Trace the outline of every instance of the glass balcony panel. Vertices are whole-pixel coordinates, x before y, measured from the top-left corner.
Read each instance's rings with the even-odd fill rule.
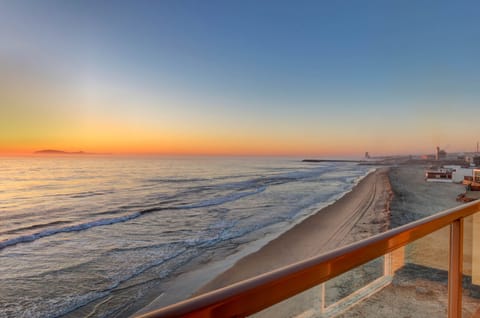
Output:
[[[355,268],[325,283],[317,286],[257,313],[250,317],[330,317],[343,311],[364,298],[373,294],[387,285],[391,282],[391,278],[385,270],[389,264],[385,264],[387,259],[383,256],[360,266]]]
[[[391,283],[381,290],[347,309],[344,313],[336,317],[428,317],[446,317],[448,305],[448,278],[449,242],[450,232],[449,227],[445,227],[402,248],[395,250],[387,256],[386,271],[391,278]]]
[[[448,303],[448,277],[450,226],[447,226],[406,246],[351,270],[339,276],[256,314],[252,317],[335,317],[429,317],[447,317]],[[470,311],[477,308],[470,305]]]
[[[374,284],[375,280],[382,280],[385,276],[385,262],[386,258],[382,256],[361,266],[355,268],[343,274],[328,281],[324,285],[325,299],[324,304],[326,308],[332,308],[339,305],[342,302],[349,302],[370,292],[375,290],[376,286],[381,282]]]
[[[462,316],[463,318],[480,317],[480,213],[477,213],[464,219],[463,264],[463,269]]]

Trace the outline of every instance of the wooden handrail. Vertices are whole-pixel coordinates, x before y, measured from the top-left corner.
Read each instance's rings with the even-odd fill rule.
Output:
[[[480,201],[476,201],[451,209],[443,211],[427,217],[329,252],[255,277],[228,286],[139,316],[139,318],[192,317],[243,317],[253,314],[291,297],[385,254],[458,221],[453,229],[452,237],[462,235],[461,221],[466,217],[480,211]],[[462,275],[458,268],[449,271],[449,275]],[[458,316],[450,313],[458,309],[455,304],[453,309],[449,310],[449,318]],[[462,287],[454,286],[448,291],[457,292]],[[458,293],[456,297],[450,295],[448,299],[458,302]],[[458,264],[459,260],[450,260],[450,264]],[[462,246],[456,240],[451,246]],[[453,281],[458,282],[460,278],[456,277]],[[451,257],[458,254],[450,253]]]

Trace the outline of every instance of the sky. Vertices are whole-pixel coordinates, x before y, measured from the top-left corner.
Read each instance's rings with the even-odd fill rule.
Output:
[[[0,0],[0,154],[27,153],[42,149],[137,154],[352,156],[363,156],[366,150],[372,155],[432,153],[437,145],[449,152],[474,150],[479,139],[480,97],[480,7],[479,1],[278,1],[23,1]]]

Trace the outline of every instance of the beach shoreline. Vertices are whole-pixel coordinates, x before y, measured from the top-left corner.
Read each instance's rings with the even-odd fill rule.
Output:
[[[388,169],[382,168],[371,173],[367,176],[354,188],[334,203],[322,209],[268,243],[259,250],[241,259],[233,266],[198,290],[195,294],[199,294],[217,289],[254,276],[298,262],[380,232],[385,231],[388,227],[388,201],[390,197],[390,189],[388,185]]]
[[[249,248],[239,252],[235,250],[235,246],[231,246],[232,251],[230,255],[220,260],[211,259],[202,261],[211,263],[199,269],[193,264],[189,266],[169,284],[163,293],[135,314],[140,314],[157,309],[183,299],[226,286],[239,281],[307,258],[383,231],[389,228],[389,204],[391,197],[391,190],[388,178],[388,168],[381,168],[371,172],[361,179],[352,189],[334,202],[295,224],[287,230],[273,236],[266,233],[263,238],[252,242]]]

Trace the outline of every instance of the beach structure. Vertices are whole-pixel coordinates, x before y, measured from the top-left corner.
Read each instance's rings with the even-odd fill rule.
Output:
[[[465,177],[472,177],[473,172],[473,168],[467,168],[459,166],[449,165],[445,165],[444,167],[448,169],[452,169],[452,181],[455,183],[462,183],[465,179]]]
[[[425,172],[425,181],[430,182],[453,182],[453,169],[447,168],[430,168],[432,169],[427,169]]]
[[[468,190],[473,191],[480,191],[480,169],[473,169],[472,181],[469,185],[468,183]]]
[[[463,180],[462,183],[467,186],[467,189],[470,190],[476,191],[480,191],[480,169],[471,169],[471,171],[472,171],[470,175],[465,175]]]
[[[448,318],[461,317],[466,305],[462,297],[462,275],[470,277],[472,286],[480,286],[480,200],[448,210],[444,211],[326,253],[187,300],[140,316],[144,318],[163,317],[244,317],[253,315],[257,317],[272,317],[272,312],[279,306],[299,310],[294,314],[284,314],[291,317],[333,317],[356,306],[371,307],[371,313],[376,313],[375,317],[383,316],[382,311],[386,307],[395,305],[387,302],[385,297],[393,297],[397,303],[408,306],[419,302],[426,296],[425,287],[419,286],[421,276],[413,276],[413,294],[401,304],[403,294],[397,293],[407,282],[401,280],[393,283],[408,266],[413,267],[413,274],[420,271],[425,274],[425,267],[448,272],[445,302]],[[332,279],[379,258],[384,267],[382,273],[378,278],[338,301],[329,302],[325,286]],[[480,311],[476,310],[471,317],[477,317]],[[444,255],[447,260],[446,264],[440,261]],[[434,279],[438,280],[440,275],[438,271]],[[368,302],[361,302],[368,298]]]
[[[480,169],[473,169],[473,181],[477,183],[480,183]]]

